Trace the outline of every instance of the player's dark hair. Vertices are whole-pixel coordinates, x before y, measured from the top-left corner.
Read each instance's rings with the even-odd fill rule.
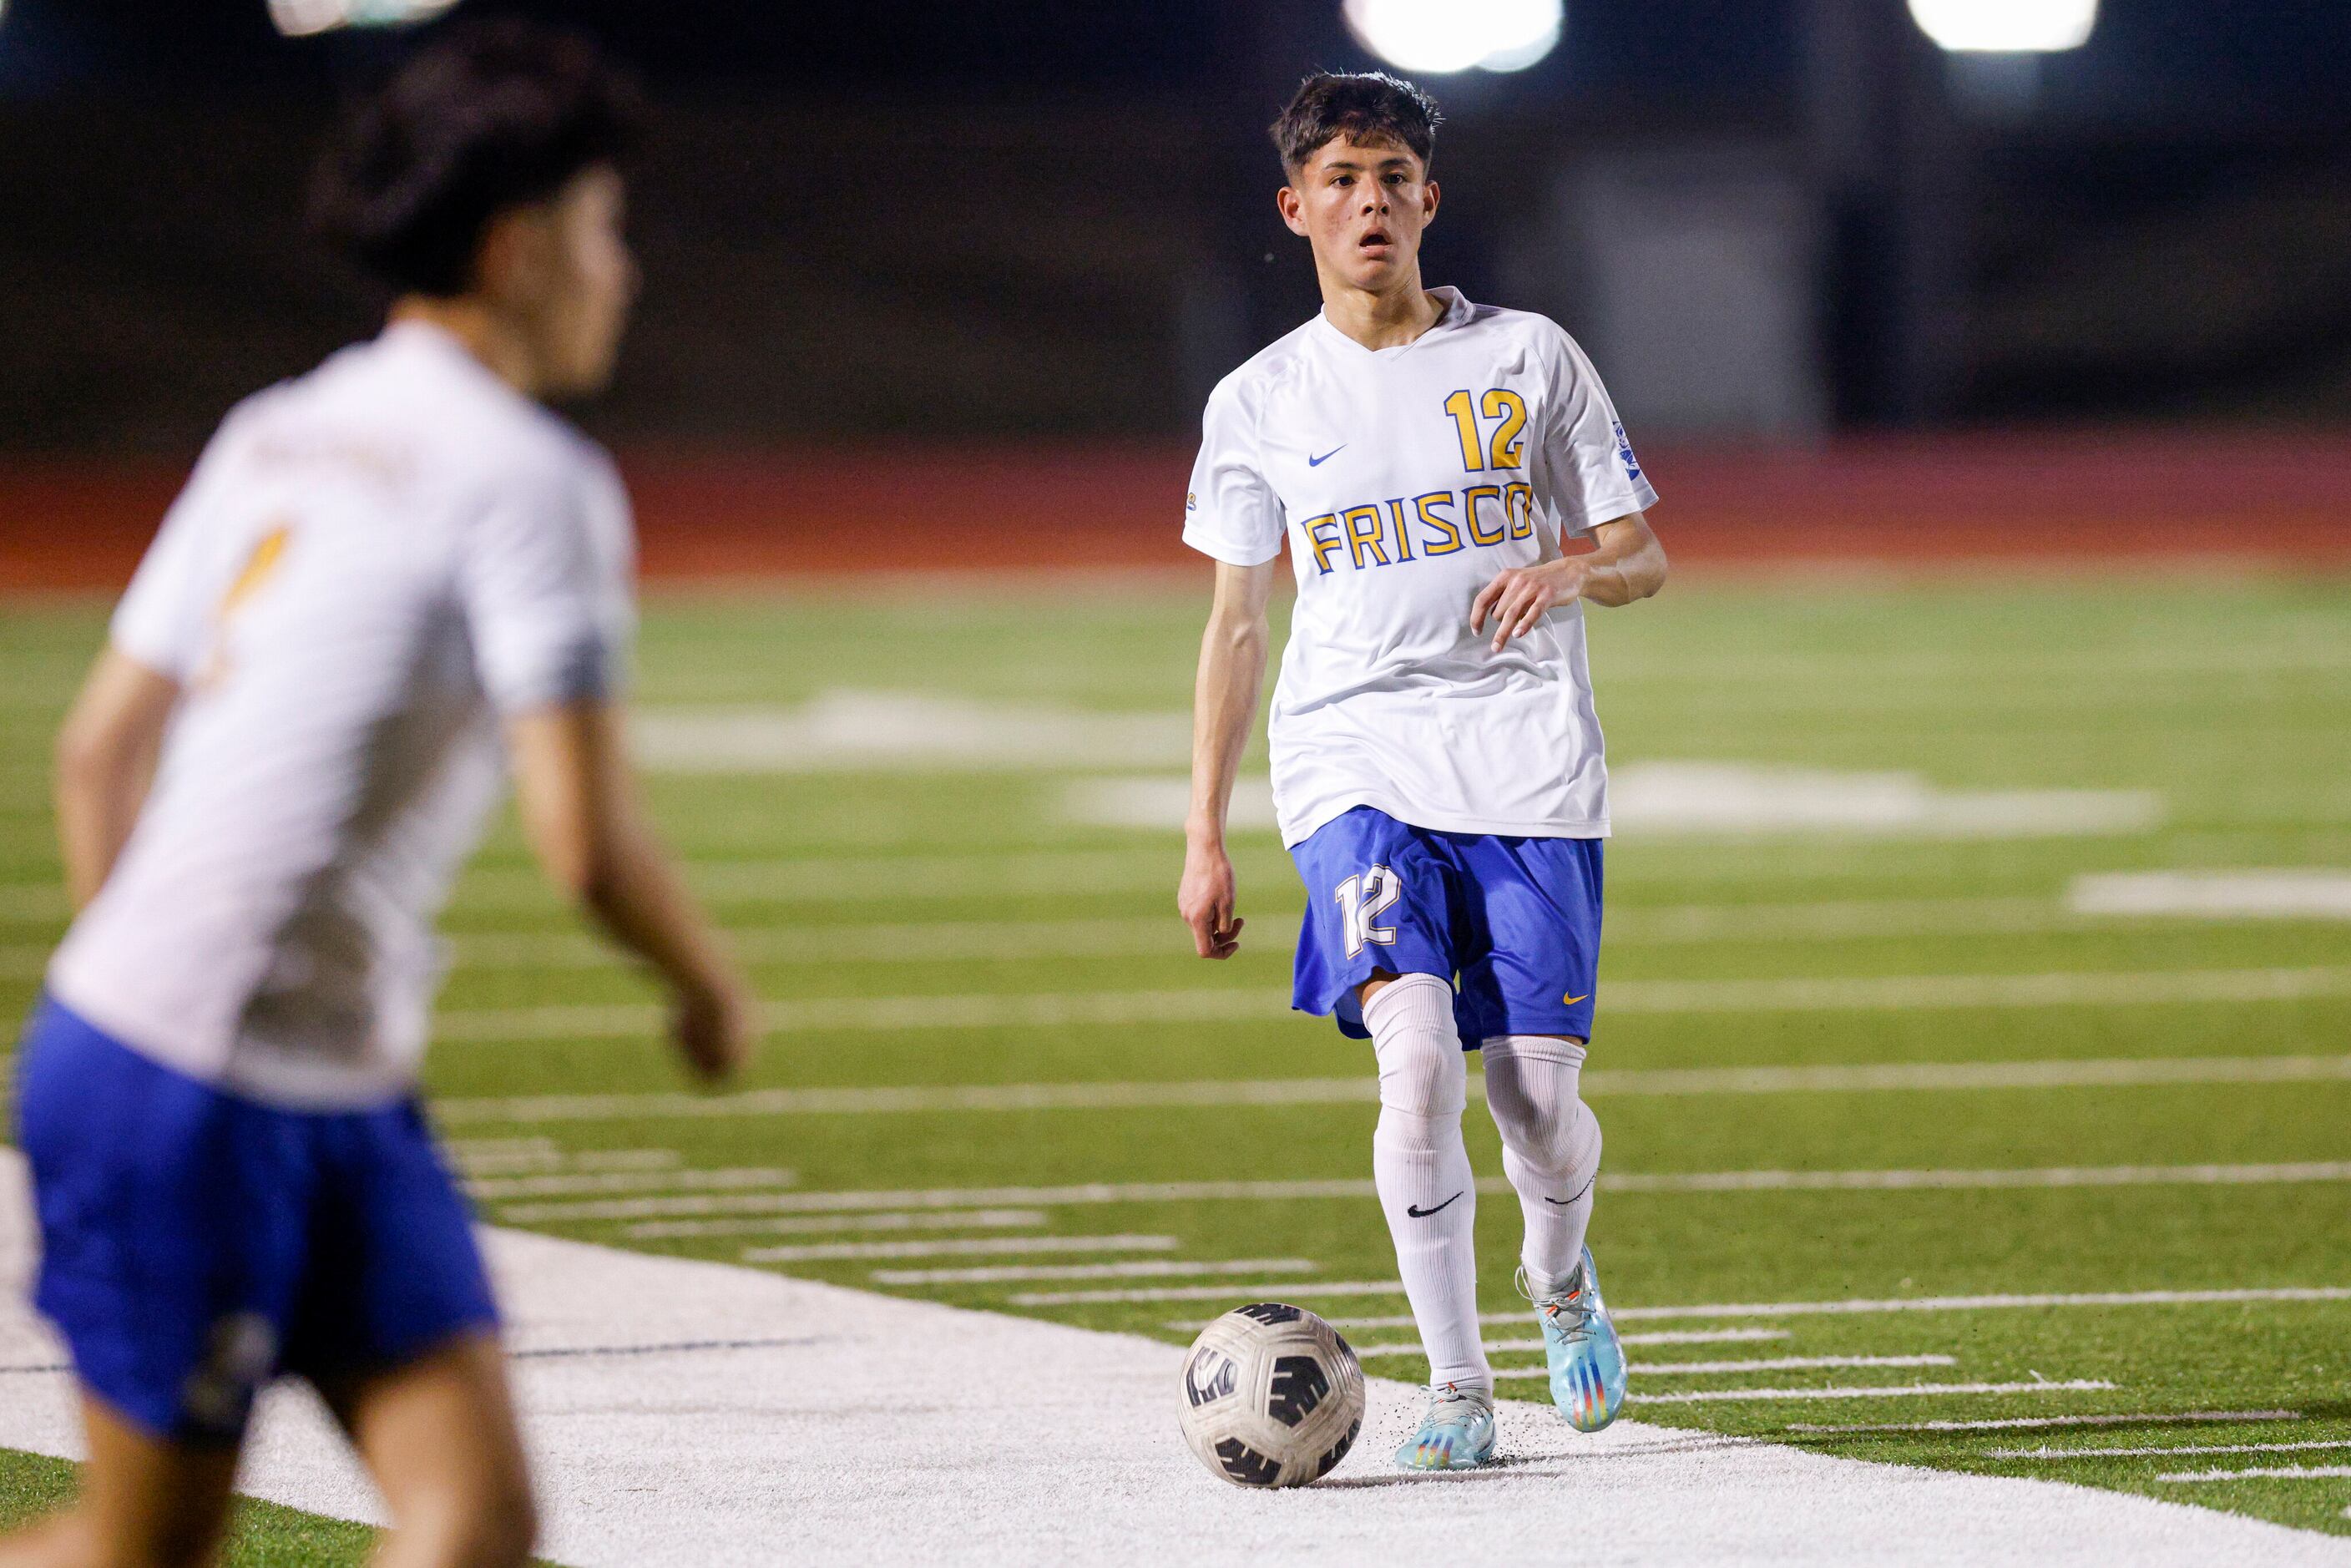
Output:
[[[1443,120],[1435,101],[1416,85],[1382,71],[1353,73],[1311,73],[1269,131],[1287,172],[1300,171],[1320,148],[1338,137],[1359,142],[1384,141],[1404,147],[1417,156],[1426,170],[1432,161],[1435,131]]]
[[[448,298],[467,291],[483,233],[499,213],[549,198],[584,169],[616,160],[630,143],[640,112],[633,85],[604,62],[592,44],[577,34],[506,18],[455,26],[436,37],[347,114],[320,161],[312,192],[311,220],[320,235],[374,275],[402,291]]]

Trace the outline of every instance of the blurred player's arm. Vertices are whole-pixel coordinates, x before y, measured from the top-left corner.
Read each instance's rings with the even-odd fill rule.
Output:
[[[726,1079],[747,1060],[758,1031],[756,1000],[650,825],[629,760],[622,712],[608,701],[583,701],[522,713],[507,721],[523,829],[542,868],[619,945],[651,966],[669,986],[674,998],[672,1038],[689,1067],[707,1082]]]
[[[1218,562],[1213,604],[1203,639],[1196,683],[1191,800],[1187,819],[1187,853],[1178,896],[1179,912],[1192,930],[1199,956],[1222,959],[1236,952],[1243,922],[1236,914],[1236,881],[1224,840],[1228,812],[1239,763],[1255,719],[1268,659],[1269,642],[1268,608],[1275,570],[1274,561],[1245,566]]]
[[[96,896],[129,839],[151,787],[165,728],[182,690],[178,682],[110,645],[99,656],[61,727],[56,747],[53,793],[62,862],[72,905],[78,911]]]
[[[1491,647],[1498,653],[1510,638],[1530,632],[1551,609],[1579,600],[1610,607],[1620,607],[1657,593],[1668,575],[1666,553],[1640,511],[1599,525],[1593,532],[1594,548],[1588,552],[1500,571],[1478,595],[1472,605],[1469,623],[1472,633],[1483,631],[1489,617],[1494,623]]]

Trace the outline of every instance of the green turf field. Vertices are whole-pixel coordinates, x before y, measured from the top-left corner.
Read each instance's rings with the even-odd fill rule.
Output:
[[[2084,876],[2180,871],[2351,870],[2351,586],[2158,580],[2015,589],[1983,583],[1675,586],[1656,603],[1593,615],[1593,660],[1614,766],[1709,763],[1823,770],[1805,800],[1856,789],[1853,775],[1914,775],[1945,804],[1924,819],[1761,832],[1626,831],[1611,845],[1609,936],[1588,1086],[1608,1141],[1593,1244],[1634,1355],[1633,1416],[1812,1444],[1838,1454],[2077,1480],[2350,1532],[2351,1476],[2164,1479],[2188,1472],[2351,1466],[2351,920],[2085,913],[2071,901]],[[658,812],[756,965],[780,1022],[742,1101],[684,1096],[646,1028],[647,987],[594,953],[533,878],[510,825],[496,831],[448,916],[455,960],[428,1079],[489,1218],[587,1239],[722,1260],[1173,1340],[1232,1302],[1280,1291],[1325,1312],[1366,1350],[1410,1341],[1369,1173],[1369,1051],[1281,1006],[1300,892],[1270,831],[1237,837],[1248,939],[1231,964],[1201,964],[1171,912],[1181,835],[1165,828],[1090,825],[1076,780],[1179,778],[1163,723],[1186,703],[1200,604],[1146,591],[899,592],[877,588],[800,598],[657,600],[646,614],[640,701],[650,710],[726,708],[786,770],[658,774]],[[9,610],[0,629],[0,1006],[20,1014],[61,920],[43,798],[44,737],[100,632],[96,612]],[[908,757],[859,761],[791,717],[812,698],[843,692],[958,699],[1035,729],[1019,756],[953,766],[950,716],[893,720]],[[1516,1203],[1489,1181],[1479,1230],[1490,1338],[1531,1338],[1511,1293]],[[2055,790],[2113,814],[2009,837]],[[1493,1129],[1472,1105],[1472,1159],[1499,1180]],[[1415,1356],[1368,1355],[1371,1371],[1416,1377]]]

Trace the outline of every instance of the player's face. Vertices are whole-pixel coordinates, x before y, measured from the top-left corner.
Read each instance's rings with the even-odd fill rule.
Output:
[[[551,396],[577,395],[599,390],[608,383],[638,284],[637,267],[623,235],[623,185],[618,172],[601,165],[581,172],[547,203],[511,214],[512,229],[486,254],[486,269],[493,273],[492,287],[531,340],[540,394]]]
[[[1404,147],[1384,141],[1361,142],[1341,138],[1318,149],[1277,198],[1284,219],[1290,230],[1309,239],[1321,272],[1351,287],[1376,293],[1417,284],[1417,255],[1422,235],[1437,208],[1439,190],[1418,158]]]

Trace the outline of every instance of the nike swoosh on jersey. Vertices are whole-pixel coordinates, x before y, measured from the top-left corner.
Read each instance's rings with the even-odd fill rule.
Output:
[[[1319,456],[1309,455],[1309,466],[1318,466],[1344,449],[1347,444],[1343,444],[1341,447],[1335,448]]]
[[[1572,1006],[1590,998],[1590,992],[1580,996],[1576,995],[1567,995],[1563,997],[1564,1003]]]
[[[1426,1210],[1408,1204],[1407,1208],[1408,1218],[1426,1218],[1434,1215],[1445,1208],[1464,1195],[1460,1191],[1457,1193],[1443,1202]]]

